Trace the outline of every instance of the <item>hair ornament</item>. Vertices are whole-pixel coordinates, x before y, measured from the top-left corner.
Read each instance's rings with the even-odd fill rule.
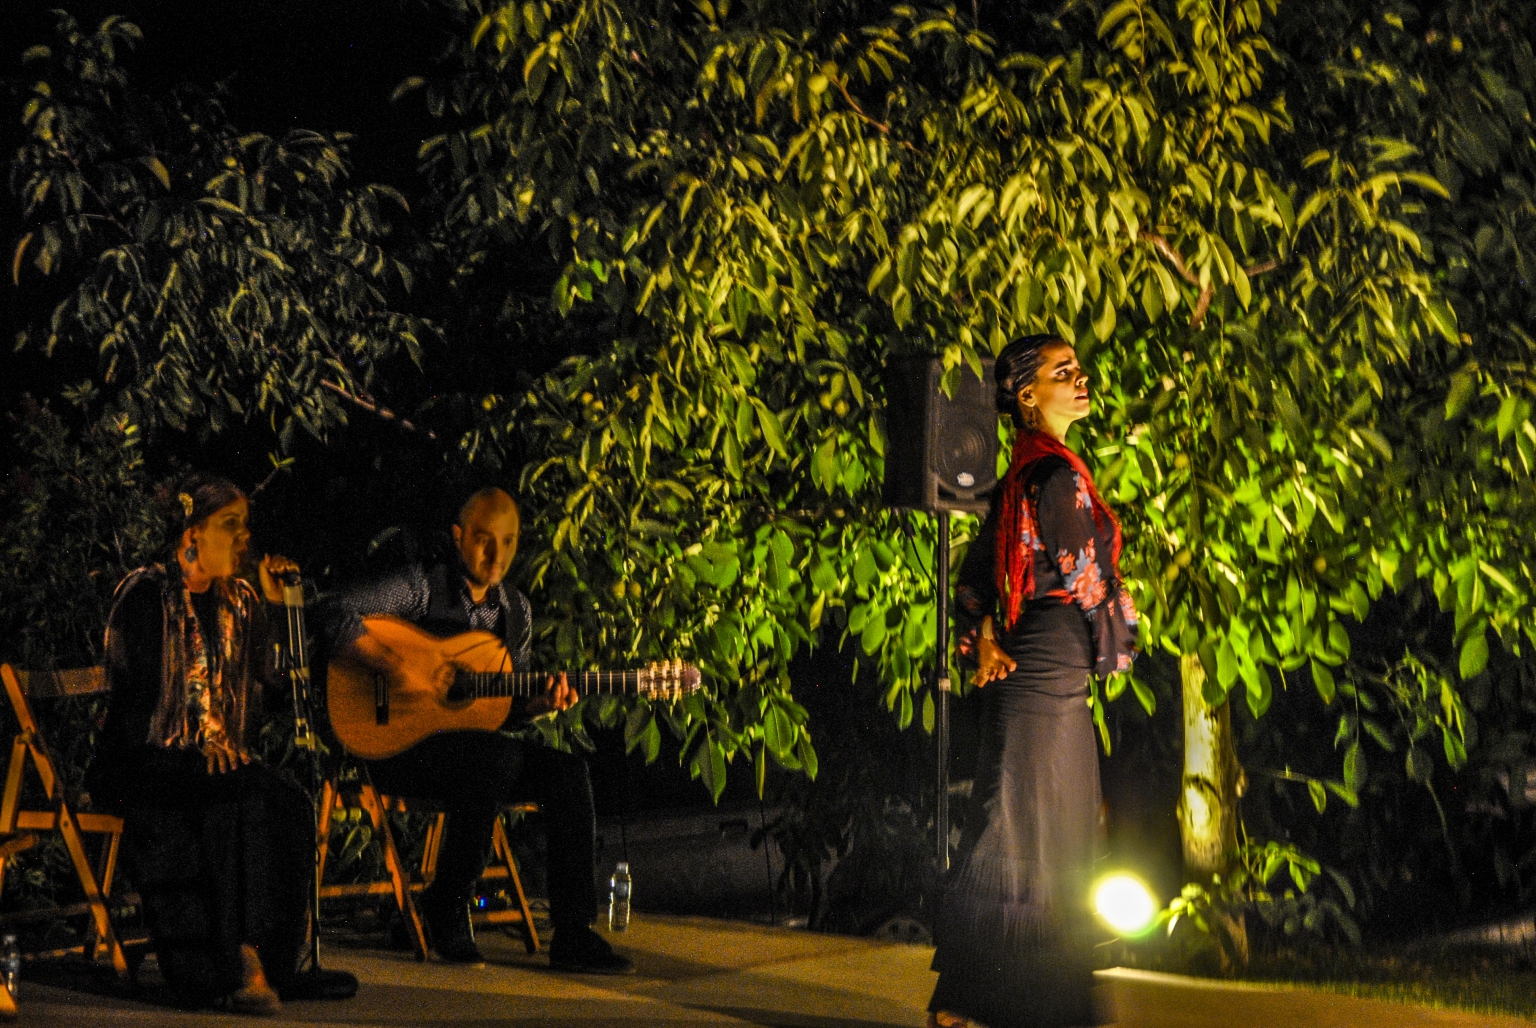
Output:
[[[191,495],[186,492],[181,492],[176,495],[184,512],[184,517],[191,518],[194,508],[194,501]]]

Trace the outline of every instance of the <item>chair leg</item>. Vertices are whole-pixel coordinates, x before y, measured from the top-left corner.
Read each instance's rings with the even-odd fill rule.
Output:
[[[493,828],[493,848],[498,858],[502,860],[507,868],[509,881],[522,916],[522,923],[525,947],[528,953],[533,954],[539,952],[540,944],[533,918],[520,878],[515,858],[503,825],[502,817],[498,815]]]
[[[446,814],[437,812],[433,817],[425,835],[421,863],[421,875],[424,885],[430,885],[435,878],[437,863],[445,832]]]
[[[85,851],[78,827],[67,804],[61,801],[58,805],[58,826],[85,893],[85,898],[92,915],[95,936],[91,947],[93,958],[104,949],[110,953],[112,964],[120,976],[126,977],[128,973],[126,957],[111,925],[106,905]]]
[[[21,788],[26,760],[29,753],[24,737],[19,734],[14,740],[4,788],[3,796],[0,800],[0,834],[9,834],[15,831]],[[3,894],[4,874],[8,860],[4,857],[0,857],[0,894]]]
[[[373,785],[365,784],[361,791],[361,800],[373,819],[377,830],[382,838],[386,868],[390,876],[397,905],[406,922],[407,929],[412,938],[418,960],[425,961],[429,955],[424,926],[412,895],[412,891],[396,846],[393,832],[388,819],[388,812]]]
[[[102,849],[99,877],[101,891],[104,896],[111,897],[115,876],[115,872],[120,852],[121,832],[113,832],[108,834]]]

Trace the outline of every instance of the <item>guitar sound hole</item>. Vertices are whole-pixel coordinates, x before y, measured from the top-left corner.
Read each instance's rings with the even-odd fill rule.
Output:
[[[472,698],[472,682],[468,676],[460,673],[456,670],[444,696],[445,701],[449,703],[456,703],[468,701]]]

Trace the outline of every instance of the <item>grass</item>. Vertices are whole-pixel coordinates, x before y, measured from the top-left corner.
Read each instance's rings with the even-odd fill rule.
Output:
[[[1358,949],[1341,947],[1283,947],[1255,954],[1243,980],[1305,987],[1343,994],[1476,1012],[1536,1016],[1536,950],[1521,948],[1425,943],[1409,946],[1366,945]]]

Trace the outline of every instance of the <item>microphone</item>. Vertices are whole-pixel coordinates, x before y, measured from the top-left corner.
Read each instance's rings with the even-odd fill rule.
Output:
[[[299,571],[295,569],[290,569],[280,573],[276,576],[283,584],[283,602],[286,607],[295,608],[301,608],[305,607],[303,594],[302,581]]]

